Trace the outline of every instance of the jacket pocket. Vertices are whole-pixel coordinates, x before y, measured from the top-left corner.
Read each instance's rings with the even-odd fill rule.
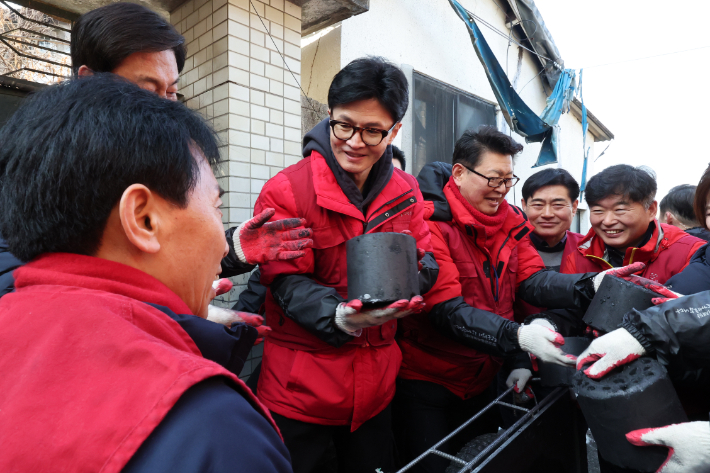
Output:
[[[329,285],[336,285],[341,281],[343,272],[346,270],[346,259],[344,242],[347,241],[345,237],[337,226],[327,226],[325,227],[313,228],[313,248],[315,268],[315,279],[322,283]]]

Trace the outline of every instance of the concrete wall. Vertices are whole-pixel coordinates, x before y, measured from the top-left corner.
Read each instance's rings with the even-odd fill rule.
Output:
[[[188,57],[178,85],[188,106],[199,111],[212,122],[223,144],[221,150],[224,162],[218,176],[221,185],[227,192],[224,197],[223,218],[225,229],[239,224],[252,216],[254,204],[265,182],[279,171],[300,160],[301,112],[300,93],[296,80],[300,81],[300,46],[301,8],[287,1],[281,0],[190,0],[171,12],[171,21],[187,39]],[[249,275],[233,278],[234,289],[214,303],[231,307],[244,287]],[[248,376],[251,371],[251,363],[247,363],[241,375]],[[289,72],[286,65],[295,73],[295,79]],[[252,356],[259,357],[258,348]],[[285,63],[279,52],[285,56]]]
[[[312,63],[304,59],[304,82],[307,74],[311,75],[310,89],[319,95],[326,91],[334,73],[326,60],[334,61],[338,55],[333,49],[340,43],[340,68],[345,67],[352,60],[365,55],[381,55],[401,66],[406,73],[419,72],[492,103],[496,101],[482,66],[474,51],[467,29],[446,1],[434,2],[428,0],[378,0],[370,3],[370,11],[343,21],[340,27],[322,38],[318,55]],[[483,25],[479,25],[489,45],[526,103],[537,113],[543,112],[547,95],[543,87],[543,79],[538,76],[539,68],[531,53],[524,51],[518,75],[518,46],[508,43],[505,15],[493,0],[461,0],[462,5],[507,35],[502,37]],[[579,181],[582,173],[582,134],[580,121],[570,114],[564,114],[560,121],[560,151],[559,164],[548,165],[565,167]],[[541,168],[531,168],[538,156],[540,143],[530,143],[516,161],[516,174],[523,179],[509,194],[510,202],[520,205],[520,192],[524,179]],[[411,115],[407,114],[403,122],[403,128],[394,143],[403,147],[408,157],[413,157]],[[315,42],[304,48],[304,57],[313,57]],[[586,144],[592,148],[589,156],[595,156],[593,139],[590,133]],[[582,231],[589,229],[586,216],[582,223]],[[518,142],[525,144],[524,137],[512,134]],[[503,121],[499,116],[499,128],[508,130]],[[593,174],[593,163],[589,164],[588,177]]]

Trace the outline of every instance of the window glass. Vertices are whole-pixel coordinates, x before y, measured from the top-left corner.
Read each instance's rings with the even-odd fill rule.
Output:
[[[413,106],[414,136],[414,145],[413,174],[416,176],[425,164],[436,161],[451,162],[455,142],[467,129],[476,129],[482,125],[495,125],[495,106],[464,92],[415,72],[414,77],[414,102]]]

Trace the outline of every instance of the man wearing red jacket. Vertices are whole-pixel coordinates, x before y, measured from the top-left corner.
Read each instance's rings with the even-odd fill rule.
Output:
[[[565,169],[553,168],[539,171],[528,178],[522,188],[522,208],[535,228],[530,234],[531,242],[542,258],[546,268],[566,274],[572,274],[568,263],[562,264],[572,252],[576,251],[577,245],[585,236],[569,230],[576,214],[580,189],[578,183]],[[555,311],[546,311],[547,318],[553,320],[553,329],[565,336],[576,334],[583,325],[579,311],[557,310]],[[516,321],[523,321],[528,316],[543,312],[544,308],[535,307],[518,298],[515,305]]]
[[[394,404],[399,446],[406,460],[411,460],[480,410],[490,399],[486,392],[502,365],[503,359],[531,353],[547,362],[571,363],[559,347],[564,341],[559,334],[535,324],[522,326],[515,322],[513,304],[518,297],[534,305],[551,308],[584,307],[593,296],[593,278],[598,274],[564,275],[546,269],[542,259],[530,241],[529,234],[534,228],[521,210],[508,204],[504,197],[518,179],[513,173],[513,158],[523,147],[493,127],[482,127],[478,132],[468,131],[457,141],[454,151],[452,174],[443,186],[428,174],[440,172],[441,162],[425,166],[418,178],[428,196],[435,195],[435,210],[429,222],[435,257],[440,269],[436,284],[425,297],[428,314],[414,314],[402,320],[399,341],[403,357]],[[411,471],[442,472],[449,461],[430,455]],[[522,388],[530,376],[530,371],[514,370],[508,382]],[[460,438],[471,438],[477,427],[488,427],[476,422],[473,430]],[[449,453],[456,453],[457,444],[450,442],[445,447]]]
[[[638,262],[645,263],[646,267],[640,276],[663,284],[686,267],[697,250],[707,242],[684,232],[676,227],[659,223],[656,218],[657,208],[655,197],[657,186],[654,176],[642,168],[621,164],[604,169],[589,180],[585,192],[585,198],[590,210],[590,221],[592,228],[578,245],[577,250],[566,256],[563,263],[570,272],[601,271]]]
[[[328,93],[329,116],[304,137],[303,161],[282,171],[266,183],[255,206],[255,213],[266,207],[276,208],[276,218],[303,218],[314,231],[314,245],[302,259],[262,264],[262,282],[269,287],[266,303],[266,322],[274,329],[266,341],[257,392],[259,399],[271,409],[292,455],[294,472],[312,472],[331,442],[335,444],[339,472],[390,471],[394,470],[390,409],[401,359],[400,351],[394,340],[398,319],[423,308],[422,297],[399,301],[384,309],[364,311],[358,301],[347,302],[346,241],[357,236],[375,232],[412,232],[419,248],[431,252],[430,235],[424,219],[423,199],[415,178],[393,167],[391,145],[408,105],[408,83],[402,71],[382,58],[361,58],[350,63],[335,76]],[[424,256],[421,274],[436,274],[436,264],[431,256]],[[421,294],[429,288],[420,284]]]
[[[267,411],[236,376],[205,357],[177,320],[183,315],[204,317],[215,292],[211,287],[228,247],[222,226],[220,189],[210,167],[219,161],[218,143],[213,132],[198,114],[112,75],[100,75],[47,87],[27,100],[0,132],[0,228],[12,252],[28,264],[15,271],[16,291],[0,299],[0,342],[4,355],[0,359],[0,471],[170,472],[179,471],[291,471],[287,452]]]

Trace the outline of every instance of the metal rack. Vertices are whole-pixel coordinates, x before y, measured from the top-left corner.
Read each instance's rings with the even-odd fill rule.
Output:
[[[576,409],[568,388],[560,387],[555,389],[547,396],[539,402],[535,398],[535,406],[529,409],[501,401],[514,390],[512,386],[500,395],[488,405],[452,432],[397,472],[405,473],[428,455],[437,455],[450,460],[461,466],[457,473],[489,473],[505,471],[507,473],[526,472],[528,467],[538,458],[555,458],[562,466],[557,470],[572,473],[587,473],[586,448],[584,440],[585,425],[580,413]],[[482,416],[489,410],[497,406],[501,406],[526,413],[508,429],[500,433],[498,437],[474,458],[468,462],[440,450],[440,447]],[[500,455],[506,451],[515,455]],[[534,382],[540,381],[536,378]]]

